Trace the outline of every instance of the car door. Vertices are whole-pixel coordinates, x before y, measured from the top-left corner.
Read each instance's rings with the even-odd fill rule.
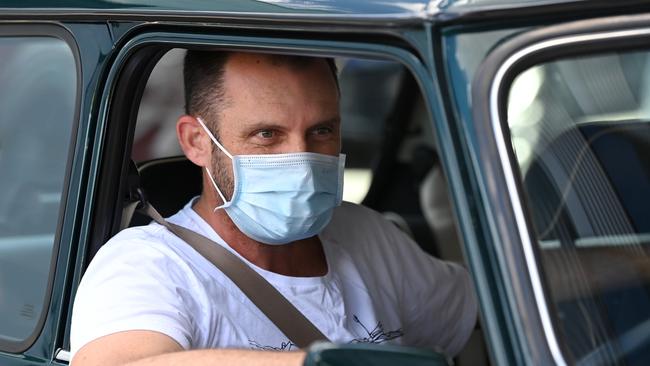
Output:
[[[103,52],[110,48],[110,38],[104,24],[80,23],[38,19],[15,10],[3,11],[0,20],[0,180],[0,357],[1,364],[49,364],[54,359],[58,349],[66,347],[63,338],[68,309],[67,305],[81,223],[78,219],[84,201],[83,197],[86,137],[95,133],[84,118],[92,108],[91,98],[86,98],[86,93],[96,85]]]
[[[90,166],[93,179],[88,186],[92,209],[85,213],[90,226],[84,251],[78,254],[78,263],[84,263],[77,273],[79,275],[96,250],[120,229],[122,209],[128,186],[128,171],[134,147],[135,130],[141,106],[140,102],[149,74],[161,58],[171,50],[198,49],[218,49],[328,56],[344,59],[383,60],[408,71],[412,77],[409,93],[419,86],[423,118],[428,122],[431,115],[440,115],[440,109],[436,107],[439,96],[430,61],[429,46],[422,42],[428,33],[426,26],[415,19],[403,19],[390,26],[383,20],[370,17],[359,22],[340,19],[334,26],[330,18],[273,15],[263,22],[257,17],[229,17],[222,14],[202,13],[200,19],[190,12],[172,21],[163,21],[151,15],[132,16],[131,22],[115,21],[111,25],[117,46],[111,58],[112,63],[102,93],[97,97],[100,102],[96,131],[103,131],[95,137]],[[389,363],[405,358],[423,357],[431,361],[444,361],[433,353],[403,350],[397,350],[393,359],[385,357],[383,361]],[[395,137],[381,129],[377,120],[376,135],[389,141]],[[393,124],[407,124],[395,114]],[[387,68],[375,60],[375,68],[380,71]],[[361,146],[350,146],[368,154]],[[372,119],[366,118],[363,123],[373,123]],[[425,224],[421,219],[417,224],[422,228]],[[364,349],[358,348],[359,355]]]
[[[488,336],[497,363],[534,364],[648,364],[650,335],[648,305],[650,300],[648,271],[650,267],[648,247],[650,182],[647,95],[649,19],[647,15],[596,18],[541,28],[531,21],[528,30],[518,23],[509,28],[495,27],[490,32],[456,35],[448,40],[448,49],[460,55],[459,43],[490,39],[476,57],[458,58],[448,62],[453,73],[452,82],[471,81],[471,90],[454,90],[456,105],[460,107],[463,121],[458,129],[469,139],[465,141],[477,194],[481,197],[478,217],[486,226],[484,244],[468,245],[471,256],[481,256],[487,277],[496,279],[492,288],[478,286],[485,297],[502,294],[504,300],[485,305],[487,333],[504,335],[496,340]]]

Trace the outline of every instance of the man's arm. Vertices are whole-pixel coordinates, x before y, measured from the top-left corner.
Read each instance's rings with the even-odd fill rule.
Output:
[[[346,249],[354,252],[354,257],[366,259],[357,263],[364,280],[369,284],[383,286],[387,292],[394,294],[394,304],[401,310],[403,334],[402,344],[411,346],[428,348],[453,356],[463,348],[475,325],[477,313],[477,303],[469,274],[461,266],[436,259],[424,252],[419,245],[395,225],[387,221],[384,216],[365,207],[344,203],[332,220],[328,234],[343,243],[348,243]],[[354,223],[354,229],[350,229],[350,223]]]
[[[82,347],[75,355],[70,366],[84,366],[107,365],[125,366],[166,365],[220,365],[224,366],[271,365],[302,365],[305,357],[305,352],[278,352],[237,349],[210,349],[186,351],[175,341],[166,335],[153,331],[138,330],[120,332],[105,336],[90,342]]]

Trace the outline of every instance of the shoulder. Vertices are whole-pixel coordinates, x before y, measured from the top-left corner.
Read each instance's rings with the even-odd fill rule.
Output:
[[[176,262],[182,262],[181,258],[187,257],[188,247],[182,240],[158,223],[152,222],[148,225],[132,227],[122,230],[114,236],[101,247],[93,261],[105,258],[132,258],[136,254],[143,259],[153,260],[157,259],[165,259]],[[166,220],[190,229],[196,231],[194,224],[191,218],[191,200],[185,207]]]
[[[382,214],[370,208],[357,204],[349,202],[343,202],[340,206],[335,209],[330,223],[324,231],[327,236],[338,238],[359,238],[390,237],[397,236],[400,240],[404,234],[397,226],[396,224],[390,221]]]
[[[92,260],[82,280],[82,284],[86,282],[102,282],[108,280],[115,281],[119,278],[126,280],[131,276],[163,276],[160,278],[168,278],[172,277],[177,281],[185,278],[189,268],[183,255],[182,247],[175,241],[179,240],[160,225],[153,223],[146,226],[128,228],[118,233],[102,246]]]
[[[189,347],[193,332],[191,322],[185,317],[186,309],[195,308],[193,296],[181,296],[186,289],[197,290],[198,286],[191,273],[191,267],[178,252],[174,250],[165,229],[155,223],[147,226],[130,228],[122,231],[109,240],[97,253],[88,267],[81,281],[74,299],[71,334],[71,345],[73,353],[91,340],[117,332],[131,330],[152,330],[168,335],[185,348]]]
[[[131,227],[121,231],[114,236],[101,247],[96,256],[99,260],[104,257],[120,257],[124,256],[129,257],[135,252],[139,254],[149,254],[153,255],[170,252],[170,243],[171,239],[170,234],[165,228],[158,224],[153,223],[146,226]]]
[[[343,202],[341,206],[337,207],[334,212],[330,223],[322,233],[323,237],[337,243],[342,246],[352,255],[390,255],[398,248],[393,244],[411,241],[409,237],[392,222],[388,220],[380,213],[367,207],[349,202]]]
[[[337,228],[341,227],[362,225],[365,226],[382,225],[388,221],[378,212],[362,205],[344,201],[341,205],[334,210],[331,221],[328,227],[333,227]]]
[[[381,214],[374,210],[363,205],[347,201],[343,201],[340,206],[335,209],[335,215],[351,215],[370,216],[368,217],[377,216],[381,216]]]

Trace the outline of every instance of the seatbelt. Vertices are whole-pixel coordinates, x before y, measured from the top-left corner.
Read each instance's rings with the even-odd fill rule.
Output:
[[[119,229],[120,231],[127,228],[130,224],[136,210],[140,207],[141,201],[136,200],[128,203],[123,207],[120,226]]]
[[[236,284],[243,293],[295,344],[300,348],[306,348],[315,341],[324,341],[329,339],[325,335],[264,278],[235,255],[219,244],[202,235],[178,225],[168,222],[147,202],[143,202],[143,206],[139,207],[139,211],[147,215],[184,241],[214,265]]]

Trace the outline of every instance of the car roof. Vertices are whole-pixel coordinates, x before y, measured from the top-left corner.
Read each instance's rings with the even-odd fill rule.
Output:
[[[475,13],[532,8],[549,7],[560,4],[579,4],[580,8],[603,3],[603,1],[557,0],[372,0],[224,0],[217,1],[203,0],[158,0],[154,2],[147,0],[60,0],[56,1],[46,0],[5,0],[0,5],[4,14],[15,14],[56,13],[84,15],[94,13],[94,18],[105,16],[109,18],[113,15],[161,16],[179,14],[198,16],[254,15],[259,16],[291,16],[333,19],[357,18],[384,19],[412,19],[438,21],[443,21]]]
[[[402,0],[398,1],[374,0],[312,0],[308,1],[300,0],[221,0],[217,1],[195,0],[158,0],[154,2],[147,0],[61,0],[57,1],[39,0],[26,1],[16,0],[3,1],[0,7],[5,8],[25,9],[36,10],[40,9],[59,10],[92,10],[131,11],[135,12],[144,11],[150,12],[161,11],[179,11],[217,13],[249,12],[254,13],[296,13],[300,14],[365,15],[392,14],[398,16],[420,14],[424,12],[430,4],[428,0]]]

